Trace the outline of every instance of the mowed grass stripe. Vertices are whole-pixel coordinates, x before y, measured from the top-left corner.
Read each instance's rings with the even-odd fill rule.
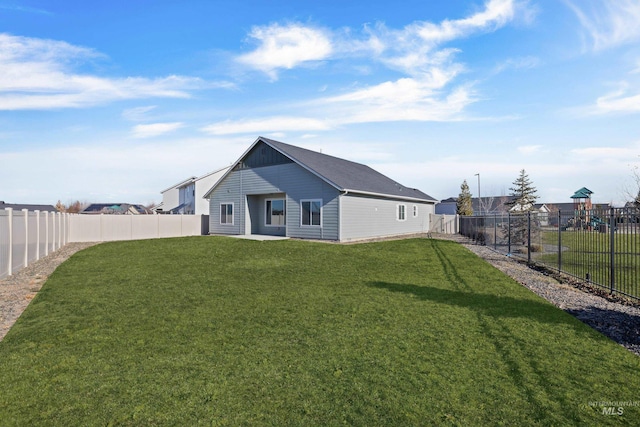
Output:
[[[456,243],[422,239],[352,245],[336,245],[298,241],[257,242],[218,237],[189,238],[107,243],[79,252],[59,267],[0,345],[0,425],[332,425],[499,425],[613,424],[638,419],[639,407],[626,407],[621,417],[607,416],[589,402],[640,400],[639,358],[528,291]]]

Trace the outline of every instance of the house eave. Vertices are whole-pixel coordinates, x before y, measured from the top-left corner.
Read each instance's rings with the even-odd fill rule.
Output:
[[[197,178],[194,176],[191,177],[180,182],[167,188],[168,189],[163,190],[160,192],[161,194],[168,191],[173,189],[182,187],[185,185],[195,181]]]
[[[346,189],[342,189],[343,195],[352,194],[358,194],[375,197],[379,197],[389,199],[405,200],[410,201],[435,204],[438,201],[434,199],[425,199],[406,196],[388,194],[371,192],[364,191],[360,190]]]

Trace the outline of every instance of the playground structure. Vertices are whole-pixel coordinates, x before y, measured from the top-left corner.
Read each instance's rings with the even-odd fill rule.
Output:
[[[585,187],[583,187],[577,191],[570,197],[573,201],[574,211],[574,218],[568,220],[567,226],[570,227],[584,229],[593,229],[605,223],[598,217],[592,218],[591,211],[592,213],[592,206],[591,197],[592,191]]]

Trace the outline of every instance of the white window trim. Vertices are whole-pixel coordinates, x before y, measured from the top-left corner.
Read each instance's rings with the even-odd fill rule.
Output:
[[[226,226],[230,226],[234,225],[235,221],[235,207],[233,202],[221,202],[220,205],[219,209],[220,217],[219,219],[220,225]],[[231,205],[232,208],[231,223],[226,222],[224,223],[223,224],[222,219],[221,210],[223,205]]]
[[[267,198],[269,199],[265,199],[264,208],[265,215],[264,222],[265,227],[286,227],[286,210],[287,212],[286,205],[286,198]],[[266,209],[268,200],[269,201],[277,201],[282,201],[284,202],[284,206],[285,224],[267,224],[267,214]]]
[[[305,227],[322,228],[323,224],[323,200],[318,198],[314,199],[301,199],[300,202],[300,227]],[[303,202],[319,202],[320,204],[320,223],[319,225],[309,224],[307,225],[303,224],[303,208],[302,206]],[[312,222],[312,215],[310,218],[310,222]]]
[[[407,217],[407,213],[406,204],[397,204],[396,207],[396,220],[399,221],[406,221]],[[401,210],[401,206],[402,208],[402,219],[400,214]]]

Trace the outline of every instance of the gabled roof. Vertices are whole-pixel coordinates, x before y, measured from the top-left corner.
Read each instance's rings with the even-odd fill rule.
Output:
[[[160,192],[161,194],[173,189],[182,187],[189,184],[193,182],[198,178],[194,176],[193,176],[180,182],[165,189]]]
[[[411,199],[436,202],[437,200],[417,189],[406,187],[365,165],[298,147],[263,137],[259,137],[251,146],[218,182],[222,182],[226,176],[257,144],[263,143],[271,147],[340,191],[370,195],[389,196],[404,199]],[[206,199],[217,186],[217,184],[205,195]]]
[[[230,166],[226,166],[221,168],[205,174],[201,176],[196,178],[195,181],[199,181],[212,175],[220,172],[225,170],[230,168]]]
[[[571,197],[573,199],[583,199],[590,198],[591,194],[593,194],[593,192],[585,187],[582,187],[582,188],[576,191]]]

